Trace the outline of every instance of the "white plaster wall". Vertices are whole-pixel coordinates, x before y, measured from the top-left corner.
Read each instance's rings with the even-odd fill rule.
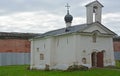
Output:
[[[93,22],[93,8],[91,7],[87,7],[86,11],[87,21],[86,23],[89,24]]]
[[[87,63],[90,68],[91,66],[91,53],[96,50],[99,51],[105,50],[105,53],[108,55],[104,56],[105,58],[105,59],[109,60],[110,58],[111,62],[107,63],[106,63],[104,59],[104,63],[105,67],[107,64],[112,65],[113,65],[114,61],[114,55],[113,50],[112,37],[97,37],[97,39],[96,43],[93,43],[92,40],[92,36],[83,36],[77,35],[77,41],[78,39],[77,46],[77,58],[78,62],[82,64],[82,59],[83,57],[87,58]],[[83,50],[87,51],[85,52],[87,53],[83,53]]]
[[[55,65],[56,61],[56,48],[55,44],[56,46],[56,41],[54,37],[52,37],[49,39],[49,43],[50,47],[49,45],[50,49],[49,53],[50,55],[50,64],[49,64],[51,67]]]
[[[81,35],[77,34],[73,34],[69,35],[64,35],[55,37],[51,37],[42,39],[36,39],[32,41],[31,46],[31,68],[44,69],[46,64],[50,65],[50,69],[62,69],[64,70],[68,68],[68,66],[75,64],[73,63],[78,63],[79,65],[83,64],[82,62],[82,58],[86,58],[87,60],[87,64],[85,64],[89,67],[91,67],[91,53],[94,51],[100,51],[105,50],[104,62],[104,66],[110,65],[114,65],[114,61],[113,44],[112,37],[106,37],[98,36],[97,39],[96,43],[93,43],[92,38],[92,36]],[[40,60],[40,55],[41,53],[44,54],[44,60]],[[39,48],[39,51],[37,51],[37,48]],[[83,52],[84,51],[86,52]]]
[[[95,21],[97,21],[101,23],[101,18],[102,14],[101,16],[102,10],[101,6],[100,8],[97,8],[99,9],[95,12],[98,13],[94,15],[96,15],[96,17]]]
[[[46,58],[45,54],[46,56],[46,50],[47,52],[46,48],[49,47],[45,44],[48,44],[45,42],[48,42],[44,39],[39,40],[41,39],[34,39],[31,44],[32,49],[31,50],[32,54],[33,53],[32,57],[33,55],[32,59],[33,57],[32,63],[34,63],[34,64],[33,68],[40,69],[41,68],[42,69],[46,66],[42,66],[47,62],[45,62]],[[40,54],[44,54],[44,60],[40,60]],[[39,48],[39,50],[36,49]]]
[[[56,66],[55,64],[56,68],[60,69],[64,69],[68,67],[68,66],[73,64],[76,60],[75,53],[75,39],[74,35],[68,35],[64,36],[60,36],[56,37],[56,48],[55,52],[56,50],[55,54],[56,52],[55,62]]]
[[[55,39],[52,37],[50,37],[46,39],[47,43],[46,41],[46,47],[47,45],[46,50],[46,56],[45,54],[46,58],[45,61],[47,62],[44,64],[47,64],[51,66],[49,67],[53,66],[54,62],[55,54],[55,46],[54,48],[55,44],[54,46],[55,42]]]
[[[34,65],[34,58],[33,45],[33,40],[31,40],[31,46],[30,50],[31,48],[30,59],[30,69],[32,69]]]
[[[56,56],[55,58],[56,55],[55,54],[56,49],[55,51],[55,44],[54,46],[55,42],[55,39],[52,37],[47,37],[49,38],[44,38],[36,39],[32,41],[30,42],[32,42],[31,47],[32,47],[31,50],[32,54],[31,55],[31,60],[32,58],[31,63],[32,65],[34,62],[34,66],[32,66],[33,68],[40,69],[44,69],[46,64],[49,65],[50,65],[50,69],[52,65],[53,66],[55,63]],[[40,60],[40,54],[44,54],[44,60]],[[39,48],[39,51],[37,51],[37,48]]]
[[[32,52],[34,52],[33,55],[34,53],[34,57],[32,57],[34,61],[34,65],[33,67],[38,69],[41,68],[41,69],[45,68],[45,64],[51,65],[50,66],[50,68],[65,69],[70,65],[72,65],[75,61],[76,63],[75,50],[76,49],[75,42],[75,35],[67,35],[65,36],[60,36],[53,38],[54,37],[43,39],[36,39],[32,42],[34,42],[33,45],[35,46],[31,46],[34,48],[32,48]],[[45,59],[44,60],[40,60],[40,53],[44,54],[45,55]],[[39,51],[37,51],[37,48],[39,48]]]

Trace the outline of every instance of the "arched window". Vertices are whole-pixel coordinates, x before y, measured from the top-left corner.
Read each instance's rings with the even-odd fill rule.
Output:
[[[86,58],[82,58],[83,65],[84,64],[86,64]]]
[[[96,43],[96,37],[97,39],[96,34],[97,33],[94,33],[92,37],[93,42]]]
[[[44,54],[40,54],[40,60],[44,60]]]
[[[97,6],[93,6],[93,13],[97,13],[96,12],[98,8]]]
[[[97,21],[95,20],[96,18],[96,13],[98,8],[99,7],[95,6],[93,8],[93,22]]]

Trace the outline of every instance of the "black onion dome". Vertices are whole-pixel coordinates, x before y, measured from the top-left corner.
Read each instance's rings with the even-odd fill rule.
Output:
[[[72,22],[73,18],[73,16],[68,13],[64,18],[65,22]]]

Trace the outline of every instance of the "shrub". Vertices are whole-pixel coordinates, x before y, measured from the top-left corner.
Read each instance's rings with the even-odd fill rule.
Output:
[[[78,68],[80,70],[85,71],[89,69],[87,66],[79,65]]]
[[[47,63],[45,66],[45,71],[49,71],[50,69],[49,70],[49,65]]]
[[[31,70],[29,65],[27,68],[27,70]]]
[[[88,67],[81,65],[72,65],[68,67],[67,71],[76,71],[77,70],[84,71],[88,70]]]

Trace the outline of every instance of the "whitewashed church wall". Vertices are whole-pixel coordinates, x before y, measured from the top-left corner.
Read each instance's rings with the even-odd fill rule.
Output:
[[[54,39],[55,38],[51,37],[47,39],[46,40],[46,46],[45,59],[45,64],[50,65],[52,65],[53,61],[53,58],[52,60],[54,53],[53,51],[55,50],[54,47]]]
[[[31,44],[30,53],[31,51],[30,56],[30,68],[32,69],[35,64],[35,61],[34,58],[35,60],[34,56],[35,58],[34,53],[34,42],[35,41],[31,40]]]
[[[44,66],[39,66],[45,64],[45,58],[44,60],[40,60],[40,54],[45,54],[46,50],[45,47],[46,49],[46,41],[43,39],[40,40],[38,39],[31,41],[32,42],[31,45],[31,53],[32,51],[31,56],[31,66],[32,64],[31,68],[34,67],[35,68],[39,68],[37,69],[42,68],[44,68]]]
[[[49,41],[50,47],[50,52],[49,50],[50,56],[50,61],[49,62],[51,66],[54,66],[56,63],[56,39],[53,37],[52,36],[49,40],[51,41]]]
[[[61,64],[59,65],[63,64],[68,65],[66,64],[72,65],[75,61],[75,42],[74,35],[68,35],[64,36],[60,36],[56,38],[59,39],[55,42],[57,43],[56,48],[56,60],[57,64]]]
[[[31,45],[33,46],[33,50],[31,51],[34,51],[34,57],[31,57],[35,59],[33,59],[34,63],[34,68],[40,69],[38,68],[43,69],[44,69],[46,64],[49,65],[53,65],[53,64],[55,60],[53,59],[55,55],[54,54],[55,49],[54,46],[55,41],[53,37],[49,37],[49,38],[40,39],[36,39],[33,43],[35,45]],[[40,60],[40,54],[43,54],[44,56],[44,60]]]
[[[47,42],[46,44],[46,39],[36,39],[34,42],[34,50],[37,50],[38,47],[40,49],[37,51],[46,51],[46,46]]]
[[[45,68],[45,64],[51,65],[50,66],[51,68],[64,69],[70,65],[75,64],[79,64],[79,65],[83,64],[82,59],[82,58],[86,58],[87,60],[86,66],[91,67],[91,53],[95,51],[97,52],[105,50],[104,63],[105,66],[109,65],[113,65],[114,63],[114,55],[110,55],[113,54],[114,54],[113,51],[113,45],[112,38],[110,37],[97,37],[96,43],[93,43],[92,36],[75,35],[72,34],[72,35],[61,36],[48,38],[49,39],[35,40],[34,43],[33,50],[31,51],[34,51],[34,54],[32,58],[34,58],[33,63],[34,63],[34,67],[43,69]],[[40,60],[40,55],[41,53],[44,54],[44,60]],[[39,50],[36,49],[39,48]]]
[[[85,22],[89,24],[93,22],[93,13],[92,15],[93,11],[90,11],[93,9],[90,7],[86,7],[89,8],[85,10],[87,10],[86,14],[87,12],[87,22]]]
[[[84,56],[87,60],[87,64],[91,64],[91,53],[95,51],[96,51],[96,52],[105,50],[106,54],[109,54],[105,56],[105,60],[103,61],[110,60],[112,61],[108,63],[107,64],[111,65],[109,64],[114,65],[111,63],[114,63],[114,55],[110,55],[113,54],[114,54],[113,51],[113,46],[111,38],[112,40],[112,38],[105,37],[107,38],[103,37],[97,37],[97,39],[96,43],[93,43],[92,38],[91,36],[82,36],[78,35],[77,38],[78,42],[77,43],[77,50],[78,48],[77,53],[77,59],[79,63],[82,63],[82,58],[84,58]],[[106,62],[103,64],[106,65]],[[90,65],[89,65],[90,67],[92,66]]]

